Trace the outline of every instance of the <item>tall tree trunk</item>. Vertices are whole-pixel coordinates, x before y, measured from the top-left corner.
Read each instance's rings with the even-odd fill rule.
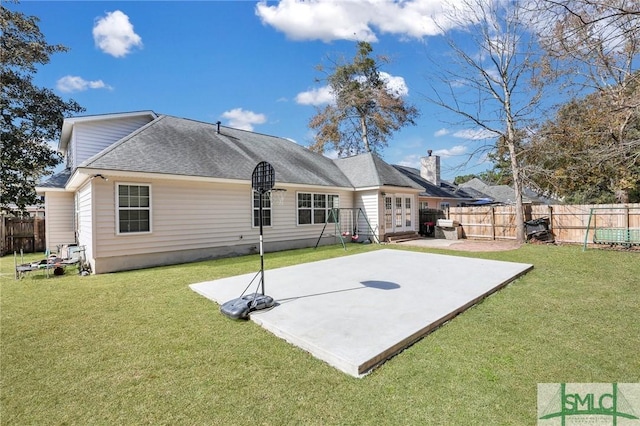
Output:
[[[520,167],[517,160],[515,148],[512,143],[509,143],[509,148],[511,160],[511,164],[514,186],[516,213],[515,212],[516,230],[516,240],[519,244],[525,242],[524,212],[523,207],[523,197],[522,195],[523,191]]]
[[[514,187],[515,201],[516,210],[515,214],[516,228],[516,241],[522,244],[525,240],[524,214],[523,207],[523,192],[521,170],[517,155],[518,153],[517,144],[518,142],[514,119],[512,115],[511,106],[511,93],[508,89],[506,79],[504,79],[503,90],[504,88],[504,109],[506,114],[507,126],[507,136],[506,140],[508,147],[512,174]]]
[[[360,118],[360,122],[363,142],[366,152],[371,152],[370,144],[369,143],[367,127],[365,118],[366,117],[362,116]]]

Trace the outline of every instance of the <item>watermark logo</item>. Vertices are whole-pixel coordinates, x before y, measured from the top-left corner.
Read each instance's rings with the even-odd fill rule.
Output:
[[[538,425],[542,426],[603,425],[624,426],[629,425],[640,426],[640,383],[543,383],[538,385]]]

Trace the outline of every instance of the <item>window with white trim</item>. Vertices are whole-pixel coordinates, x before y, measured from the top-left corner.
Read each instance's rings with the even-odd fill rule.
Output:
[[[151,189],[150,185],[144,184],[117,184],[117,209],[118,233],[145,233],[151,231]]]
[[[412,199],[409,197],[405,197],[405,226],[409,228],[412,224]]]
[[[297,195],[297,211],[298,225],[315,224],[325,224],[328,219],[331,223],[335,221],[335,215],[329,215],[331,209],[339,208],[339,196],[334,194],[303,193],[299,192]]]
[[[262,202],[263,226],[271,226],[271,215],[272,211],[271,206],[271,200],[269,195],[265,193],[262,197]],[[260,196],[257,191],[252,191],[253,195],[253,227],[259,227],[260,223],[259,218]]]

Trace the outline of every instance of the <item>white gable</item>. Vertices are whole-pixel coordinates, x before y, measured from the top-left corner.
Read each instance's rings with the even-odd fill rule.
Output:
[[[67,119],[65,121],[59,147],[61,151],[65,154],[67,167],[72,170],[83,162],[119,140],[145,125],[157,116],[151,112],[142,113],[118,114]]]

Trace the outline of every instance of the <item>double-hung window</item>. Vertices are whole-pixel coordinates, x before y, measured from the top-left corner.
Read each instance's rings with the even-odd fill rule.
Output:
[[[271,202],[269,195],[265,193],[262,197],[262,206],[263,222],[263,226],[271,226],[271,219],[272,215]],[[260,197],[259,193],[255,191],[252,191],[253,195],[253,227],[259,227],[260,223],[259,219]]]
[[[117,209],[118,233],[122,234],[127,233],[142,233],[151,231],[151,192],[150,185],[142,184],[118,184],[117,189],[118,193],[117,198]]]
[[[339,195],[327,194],[307,193],[299,192],[297,195],[297,209],[298,225],[315,224],[322,224],[335,221],[335,215],[330,215],[331,210],[339,207]]]

